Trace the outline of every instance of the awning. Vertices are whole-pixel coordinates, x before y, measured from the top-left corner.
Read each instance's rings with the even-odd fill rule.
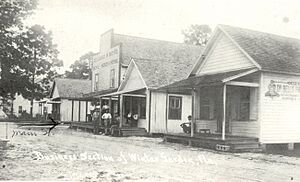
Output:
[[[119,91],[112,93],[104,95],[100,96],[102,97],[111,96],[119,95],[132,92],[138,91],[146,88],[137,88],[139,89],[125,90]]]
[[[46,104],[61,104],[61,102],[59,101],[47,101]]]
[[[80,98],[77,100],[82,100],[91,101],[95,99],[96,98],[102,97],[102,96],[107,94],[116,92],[119,89],[117,88],[113,88],[109,89],[98,91],[88,93],[83,95],[84,96]]]
[[[253,69],[246,69],[235,71],[228,72],[215,74],[211,75],[203,75],[199,76],[191,77],[188,78],[174,83],[157,89],[157,90],[164,91],[172,91],[177,90],[179,91],[188,90],[202,86],[215,85],[221,85],[229,81],[248,75],[257,71],[259,69],[255,69],[251,68]]]

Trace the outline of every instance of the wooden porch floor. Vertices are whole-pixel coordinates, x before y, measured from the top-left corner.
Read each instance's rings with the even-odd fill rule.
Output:
[[[124,126],[125,127],[120,128],[121,136],[144,136],[148,135],[148,134],[145,129],[145,128],[132,127],[128,127]],[[91,122],[71,122],[70,125],[70,129],[80,129],[89,132],[94,132],[95,127],[95,123]],[[100,129],[104,129],[104,127],[99,126]]]
[[[231,135],[227,135],[225,136],[225,140],[222,140],[222,138],[221,134],[211,134],[195,133],[193,137],[190,136],[190,134],[180,133],[168,133],[164,135],[164,141],[169,142],[179,143],[186,144],[197,147],[207,148],[224,151],[239,152],[244,152],[249,151],[254,152],[261,151],[260,145],[258,141],[258,138],[252,137],[235,136]]]

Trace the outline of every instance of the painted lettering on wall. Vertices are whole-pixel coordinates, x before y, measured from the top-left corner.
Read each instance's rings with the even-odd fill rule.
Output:
[[[266,97],[274,98],[278,97],[285,100],[300,100],[300,82],[290,81],[281,81],[271,80],[268,86],[268,90],[265,94]]]
[[[110,65],[118,63],[119,52],[119,48],[118,47],[114,47],[116,48],[113,48],[109,51],[108,52],[97,57],[96,58],[93,63],[93,70],[95,70],[106,67]]]

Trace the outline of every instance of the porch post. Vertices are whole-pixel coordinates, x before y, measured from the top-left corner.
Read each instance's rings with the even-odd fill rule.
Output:
[[[98,119],[95,119],[94,124],[94,134],[99,134],[99,126],[101,122],[101,119],[102,115],[101,117],[102,109],[101,104],[102,106],[101,101],[102,101],[100,96],[99,101],[100,106],[99,111],[99,115]],[[95,110],[94,112],[96,112]]]
[[[109,111],[112,116],[113,116],[112,102],[112,96],[110,96],[109,99]]]
[[[195,114],[195,110],[196,106],[195,108],[196,100],[196,95],[195,88],[193,88],[192,91],[192,115],[191,130],[191,137],[195,136],[194,135],[195,125],[195,117],[196,119]]]
[[[119,105],[120,109],[119,112],[120,120],[119,127],[121,128],[123,124],[123,96],[121,93],[120,97],[120,101]]]
[[[150,117],[151,113],[150,111],[151,103],[150,94],[151,94],[149,89],[147,89],[146,92],[146,114],[147,128],[148,134],[150,131]]]
[[[225,132],[226,122],[225,124],[226,120],[226,84],[224,84],[223,89],[223,114],[222,129],[222,140],[225,140]]]

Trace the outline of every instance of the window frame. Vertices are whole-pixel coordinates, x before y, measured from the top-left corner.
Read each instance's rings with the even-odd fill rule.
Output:
[[[250,98],[251,94],[250,92],[251,92],[250,88],[247,87],[246,89],[244,88],[240,90],[240,94],[239,99],[238,107],[237,120],[240,121],[248,121],[252,120],[250,118],[251,113],[250,112],[250,106],[251,108],[250,104],[251,100]],[[248,113],[242,113],[242,108],[241,110],[243,104],[247,104],[247,111]],[[243,97],[246,92],[248,95],[246,100],[245,97]],[[242,118],[242,114],[243,115],[246,114],[247,117],[246,118]]]
[[[95,83],[94,87],[94,91],[98,91],[99,87],[99,75],[97,72],[95,75],[95,80],[94,85]]]
[[[173,120],[182,120],[182,96],[170,95],[168,97],[168,119]],[[178,105],[176,104],[179,103]],[[180,102],[177,102],[178,101]],[[177,114],[174,114],[175,113]]]
[[[18,113],[21,114],[23,110],[23,107],[22,106],[18,106]]]
[[[200,97],[200,117],[199,115],[200,120],[214,120],[215,118],[215,113],[214,106],[210,97]],[[204,110],[203,108],[208,108],[207,118],[203,116]],[[203,103],[205,99],[206,101],[207,99],[208,103],[204,104]]]
[[[114,68],[110,70],[110,88],[115,88],[115,69]]]

